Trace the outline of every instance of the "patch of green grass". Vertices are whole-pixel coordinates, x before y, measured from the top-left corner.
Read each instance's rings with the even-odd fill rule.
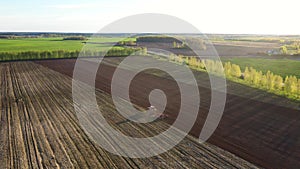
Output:
[[[52,51],[63,50],[76,51],[76,50],[80,51],[85,44],[83,43],[86,41],[76,40],[63,40],[63,36],[58,38],[31,38],[9,39],[0,39],[0,52],[14,52],[35,51]],[[108,43],[116,42],[124,40],[123,38],[114,38],[101,37],[97,38],[93,38],[87,42],[97,42],[94,44],[89,44],[88,46],[93,48],[97,48],[97,50],[106,49],[112,45]],[[128,40],[135,40],[133,39],[125,39]]]
[[[68,40],[70,41],[65,41],[61,38],[26,38],[22,39],[0,39],[0,52],[11,52],[32,51],[42,51],[63,50],[70,50],[74,51],[75,50],[79,50],[83,47],[84,43],[81,42],[83,41],[76,41]]]
[[[135,41],[135,39],[133,38],[113,37],[115,38],[103,37],[93,37],[87,40],[86,39],[72,40],[66,40],[62,37],[57,37],[53,38],[27,38],[5,39],[0,39],[0,61],[21,60],[47,59],[58,58],[74,58],[78,57],[80,52],[83,51],[81,56],[91,57],[104,55],[109,56],[125,56],[137,51],[141,52],[145,52],[145,49],[136,47],[136,48],[125,47],[121,46],[114,46],[112,49],[111,47],[118,42],[123,41]]]
[[[287,59],[272,59],[252,58],[222,58],[221,60],[224,62],[230,62],[239,65],[244,72],[245,67],[252,67],[265,73],[269,70],[275,74],[280,75],[285,78],[288,75],[294,75],[298,78],[300,78],[300,61],[293,60]]]

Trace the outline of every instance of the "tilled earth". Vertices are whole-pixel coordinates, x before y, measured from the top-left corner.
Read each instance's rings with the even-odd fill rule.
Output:
[[[195,138],[191,136],[187,136],[182,142],[168,152],[149,158],[127,158],[114,155],[106,151],[90,139],[80,126],[74,110],[74,106],[72,98],[72,79],[64,74],[72,75],[72,67],[75,60],[59,60],[55,61],[39,61],[38,64],[31,62],[8,62],[0,64],[1,91],[0,96],[0,105],[1,109],[0,116],[1,121],[0,126],[1,137],[0,138],[0,168],[18,168],[22,169],[31,168],[145,168],[257,168],[254,165],[222,149],[208,143],[199,144]],[[125,120],[115,109],[112,103],[111,96],[107,92],[109,88],[109,80],[113,67],[107,66],[101,76],[97,81],[97,86],[100,90],[96,91],[97,100],[100,108],[107,121],[117,129],[127,135],[141,137],[145,137],[157,134],[169,128],[168,122],[174,118],[176,113],[171,113],[169,108],[164,112],[170,114],[170,118],[165,121],[159,120],[145,125],[132,123]],[[149,103],[142,99],[133,101],[145,107]],[[145,87],[145,94],[149,90],[145,82],[136,81]],[[137,87],[134,91],[144,97],[145,96]],[[159,80],[159,78],[148,75],[141,78],[151,78]],[[282,128],[283,132],[288,131],[290,130]],[[170,83],[170,90],[174,83]],[[294,164],[287,161],[285,164]],[[53,70],[47,68],[42,65],[52,68]],[[296,152],[295,147],[292,152]],[[198,131],[196,128],[193,133]],[[159,83],[163,85],[164,81]],[[221,134],[221,140],[224,139]],[[134,94],[131,98],[135,98]],[[294,120],[298,120],[295,116]]]
[[[232,94],[227,94],[227,99],[224,113],[221,121],[217,129],[208,142],[228,151],[254,164],[267,168],[296,168],[300,166],[300,137],[299,133],[300,129],[300,111],[296,109],[283,106],[272,104]],[[181,99],[177,83],[171,78],[164,78],[151,74],[142,72],[135,77],[130,86],[130,100],[137,105],[145,108],[150,105],[148,98],[150,92],[154,89],[160,89],[164,91],[168,100],[166,109],[164,112],[169,117],[163,120],[171,125],[176,119]],[[210,104],[211,98],[210,86],[199,86],[201,101],[199,110],[199,114],[195,124],[190,133],[192,136],[198,136],[205,121]],[[111,89],[110,87],[113,74],[115,70],[115,66],[107,64],[102,64],[99,69],[96,80],[96,87],[102,91],[110,93]],[[37,63],[71,77],[73,73],[74,64],[76,60],[68,59],[64,60],[59,60],[37,61]],[[83,67],[82,69],[87,71],[83,75],[83,77],[89,75],[88,69]],[[93,62],[87,62],[87,65],[93,65]],[[204,72],[202,76],[207,76]],[[237,88],[236,90],[244,89]],[[246,91],[251,93],[251,90]]]

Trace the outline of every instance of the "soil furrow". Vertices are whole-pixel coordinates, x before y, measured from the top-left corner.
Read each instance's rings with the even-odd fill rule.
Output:
[[[1,157],[0,164],[6,168],[225,168],[250,168],[254,166],[239,158],[230,153],[216,147],[205,144],[200,144],[192,137],[188,136],[174,148],[167,152],[151,158],[127,158],[111,154],[102,148],[91,139],[80,126],[74,107],[75,106],[87,114],[90,109],[89,105],[80,105],[77,103],[73,103],[72,94],[72,79],[66,76],[37,64],[30,62],[13,62],[11,63],[0,64],[1,90],[1,109],[0,116],[1,122],[0,127],[1,133],[5,136],[0,138],[1,147],[7,147],[1,151]],[[96,94],[99,107],[107,121],[113,128],[129,136],[138,137],[145,137],[154,136],[169,128],[170,125],[163,120],[158,120],[148,124],[138,124],[128,121],[116,111],[109,93],[97,89]],[[105,139],[111,142],[114,141],[101,127],[98,122],[91,117],[83,117],[83,120],[88,120],[95,124],[99,134]],[[164,142],[171,142],[174,136],[164,137]],[[143,86],[137,89],[142,90]],[[136,106],[142,110],[143,108]],[[81,96],[83,100],[84,95]],[[124,121],[124,123],[118,123]]]

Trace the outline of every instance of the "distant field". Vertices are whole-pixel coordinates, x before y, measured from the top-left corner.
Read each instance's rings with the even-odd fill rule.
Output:
[[[269,70],[275,74],[280,75],[284,77],[288,75],[294,75],[298,78],[300,78],[300,73],[299,75],[300,69],[300,61],[298,61],[287,59],[271,59],[253,58],[222,58],[222,61],[226,62],[230,61],[232,63],[237,64],[242,68],[240,69],[244,70],[246,66],[255,68],[256,70],[260,70],[264,73],[265,73]]]
[[[32,38],[10,39],[0,39],[0,52],[12,52],[33,51],[45,51],[64,50],[68,50],[73,51],[78,50],[80,51],[84,45],[85,40],[65,40],[61,37],[57,38]],[[103,48],[110,47],[109,43],[114,42],[122,41],[124,39],[122,38],[116,38],[100,37],[102,38],[98,38],[90,40],[89,42],[97,42],[97,44],[93,44],[92,46],[98,48]]]
[[[213,41],[214,46],[220,56],[225,56],[225,57],[229,56],[230,57],[235,56],[233,57],[240,56],[238,57],[249,56],[258,56],[262,54],[267,54],[267,52],[271,50],[275,50],[279,48],[281,44],[277,43],[265,42],[259,42],[239,41],[230,41],[226,40],[228,41]]]
[[[70,40],[66,40],[62,37],[56,37],[54,38],[20,38],[4,39],[0,39],[0,61],[25,60],[49,59],[60,58],[74,58],[78,57],[80,52],[84,49],[81,56],[97,56],[101,55],[112,56],[126,56],[134,52],[139,51],[146,51],[142,48],[137,47],[119,46],[114,46],[112,49],[111,47],[117,43],[120,44],[124,44],[125,41],[129,41],[130,45],[136,39],[130,38],[125,39],[121,37],[114,38],[106,37],[95,37],[87,39]]]

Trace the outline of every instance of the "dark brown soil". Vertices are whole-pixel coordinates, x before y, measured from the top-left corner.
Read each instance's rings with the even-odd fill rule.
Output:
[[[233,153],[253,163],[266,168],[298,168],[300,165],[300,112],[297,110],[265,103],[230,94],[227,94],[227,99],[224,114],[218,128],[208,142]],[[130,88],[130,97],[132,102],[140,106],[145,107],[149,106],[148,96],[150,91],[156,88],[162,89],[167,96],[168,101],[166,109],[164,113],[170,117],[164,120],[171,124],[176,118],[178,112],[180,100],[180,95],[177,84],[173,80],[158,77],[147,73],[139,73],[132,82]],[[198,136],[205,120],[210,104],[210,88],[200,87],[201,101],[201,105],[196,123],[190,133],[194,136]],[[70,59],[60,60],[35,61],[37,63],[72,77],[74,64],[76,60]],[[96,82],[96,87],[106,92],[110,93],[111,78],[114,72],[115,67],[107,65],[101,65],[98,71]],[[87,76],[91,73],[87,71],[83,75]],[[92,65],[96,63],[91,62],[86,65]],[[204,72],[202,76],[207,76]]]
[[[0,140],[0,169],[18,168],[22,169],[37,168],[90,168],[94,169],[110,168],[108,169],[131,168],[137,169],[144,168],[178,168],[189,169],[226,168],[256,169],[256,166],[236,156],[229,152],[208,143],[199,144],[195,138],[189,135],[169,151],[149,158],[130,158],[116,155],[107,151],[102,147],[94,142],[85,132],[79,122],[75,111],[74,106],[78,106],[79,110],[89,115],[91,109],[86,109],[77,102],[73,102],[72,95],[72,78],[38,64],[31,62],[7,62],[0,64],[0,77],[1,81],[0,104],[0,131],[1,135]],[[120,114],[116,111],[111,99],[110,94],[100,90],[96,90],[95,92],[101,113],[105,118],[108,123],[118,131],[129,136],[141,138],[150,137],[158,134],[171,126],[160,119],[153,122],[144,124],[139,124],[128,121]],[[107,135],[107,130],[101,125],[96,125],[96,130],[101,131],[98,136],[110,141],[107,145],[111,145],[111,137]],[[168,143],[172,142],[174,136],[164,136],[163,142]],[[79,98],[86,99],[81,92]],[[157,147],[162,149],[161,144],[156,144]],[[123,147],[123,150],[132,147]]]

